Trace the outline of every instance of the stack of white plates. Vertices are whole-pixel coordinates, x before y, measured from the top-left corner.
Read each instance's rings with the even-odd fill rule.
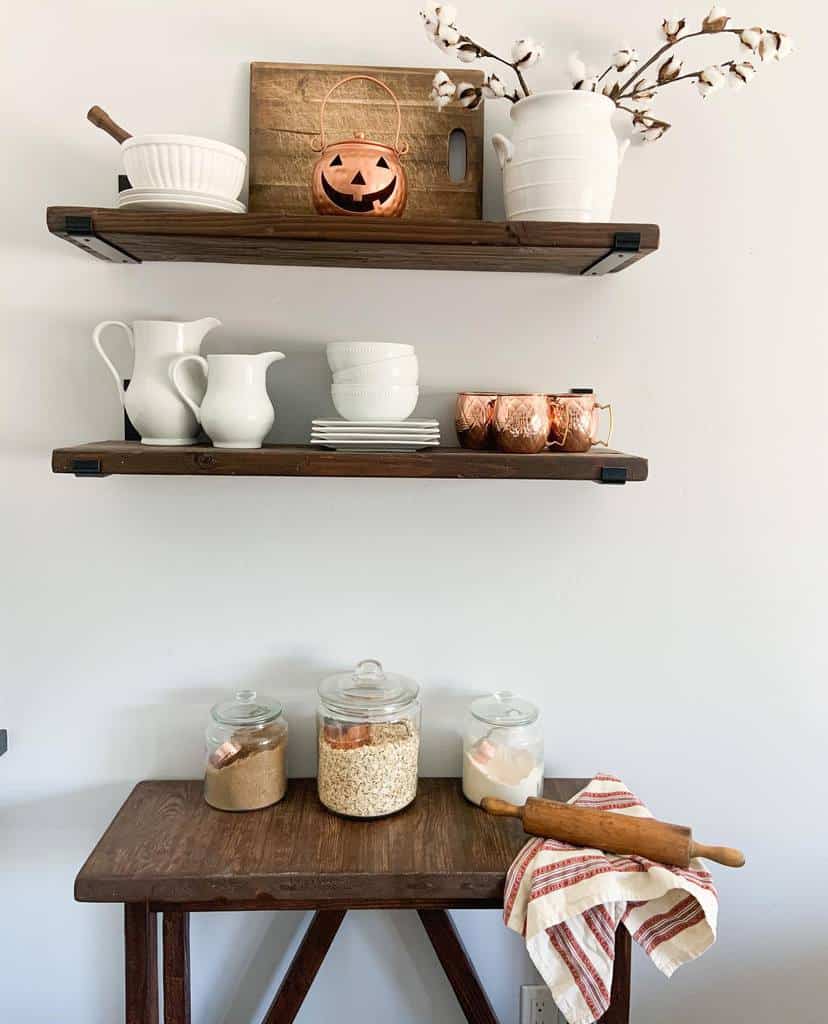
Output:
[[[375,451],[398,452],[413,451],[439,446],[439,421],[432,419],[422,419],[401,421],[350,421],[334,419],[317,419],[312,422],[311,445],[333,448],[338,451]]]
[[[176,188],[130,188],[119,192],[117,199],[117,208],[137,210],[184,210],[208,212],[246,213],[246,206],[238,200]]]

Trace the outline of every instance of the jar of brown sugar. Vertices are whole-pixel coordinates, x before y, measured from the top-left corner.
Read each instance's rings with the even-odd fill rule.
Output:
[[[206,802],[217,809],[229,811],[249,811],[269,806],[281,800],[285,793],[287,784],[286,761],[288,726],[281,703],[271,698],[262,696],[251,690],[237,691],[232,699],[216,704],[211,710],[206,732],[206,762],[204,792]]]

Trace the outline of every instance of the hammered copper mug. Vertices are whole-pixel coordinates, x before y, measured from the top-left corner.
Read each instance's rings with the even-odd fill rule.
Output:
[[[557,443],[564,452],[588,452],[593,445],[609,446],[613,430],[613,416],[611,404],[603,405],[597,402],[593,390],[585,389],[572,389],[568,394],[552,394],[547,396],[550,422],[549,438],[550,444]],[[609,415],[609,424],[606,440],[599,439],[599,418],[601,410],[607,410]]]
[[[512,454],[536,454],[551,446],[558,446],[563,443],[555,439],[550,439],[551,423],[549,397],[542,394],[524,394],[520,395],[498,395],[495,403],[492,430],[495,447],[499,451]],[[565,426],[562,434],[565,442],[568,432]]]
[[[455,411],[455,426],[459,444],[463,448],[475,450],[486,450],[493,448],[493,418],[495,404],[498,396],[494,393],[478,393],[462,392],[457,395]]]

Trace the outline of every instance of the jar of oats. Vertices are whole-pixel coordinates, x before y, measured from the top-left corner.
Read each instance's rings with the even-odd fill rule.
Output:
[[[319,687],[320,702],[318,714],[318,791],[321,802],[330,810],[343,815],[361,818],[379,817],[399,811],[414,800],[417,789],[421,713],[418,699],[419,686],[404,676],[385,673],[379,661],[365,659],[352,671],[335,675],[324,680]]]
[[[218,809],[228,811],[251,811],[272,805],[284,797],[287,784],[286,759],[288,727],[280,702],[250,690],[237,691],[233,698],[216,704],[211,710],[206,732],[206,758],[204,796],[207,803]]]

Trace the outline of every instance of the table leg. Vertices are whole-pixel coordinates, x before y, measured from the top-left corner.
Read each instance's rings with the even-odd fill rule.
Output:
[[[447,911],[443,910],[421,909],[418,913],[437,955],[469,1024],[498,1024],[498,1020]]]
[[[189,913],[180,911],[164,911],[163,916],[163,968],[164,1020],[165,1024],[191,1024],[190,991],[190,956]]]
[[[264,1019],[262,1024],[292,1024],[306,996],[346,914],[345,910],[316,911],[275,997]]]
[[[157,916],[146,903],[126,903],[124,907],[125,975],[125,1024],[158,1024],[157,943]]]
[[[606,1012],[600,1019],[599,1024],[629,1024],[630,1014],[631,970],[631,940],[628,930],[620,924],[616,932],[614,965],[610,1004]]]

